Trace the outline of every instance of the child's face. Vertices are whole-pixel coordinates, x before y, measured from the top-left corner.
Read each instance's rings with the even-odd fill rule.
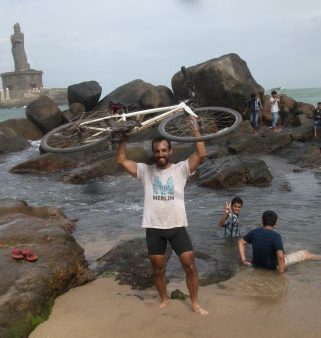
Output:
[[[234,214],[238,214],[240,210],[242,207],[243,206],[239,203],[234,203],[232,206],[232,210]]]

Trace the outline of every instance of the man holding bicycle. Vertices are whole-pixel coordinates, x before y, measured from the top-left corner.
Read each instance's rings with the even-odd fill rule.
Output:
[[[144,203],[143,226],[146,230],[146,238],[149,255],[153,268],[154,281],[159,293],[161,300],[160,308],[167,306],[169,302],[167,291],[165,272],[166,268],[166,256],[165,256],[167,241],[169,241],[173,249],[178,256],[186,274],[186,281],[190,296],[193,311],[202,315],[206,315],[209,313],[198,304],[198,289],[199,283],[197,270],[195,265],[193,247],[186,229],[187,223],[184,198],[184,188],[187,180],[193,173],[204,158],[206,154],[204,142],[196,142],[196,151],[186,160],[176,164],[170,163],[170,157],[172,153],[171,144],[167,139],[161,137],[153,139],[152,144],[152,148],[155,164],[149,165],[132,161],[126,157],[126,144],[124,141],[119,144],[117,156],[117,163],[123,167],[128,173],[142,182],[144,189]],[[195,137],[199,130],[195,129]]]

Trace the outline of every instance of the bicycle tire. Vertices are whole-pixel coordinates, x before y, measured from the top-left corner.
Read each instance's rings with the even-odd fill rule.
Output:
[[[110,132],[106,132],[102,137],[96,139],[90,143],[86,144],[82,144],[82,140],[85,140],[86,138],[81,136],[81,132],[74,132],[74,137],[73,141],[68,138],[67,134],[71,132],[70,129],[74,128],[78,125],[79,127],[80,121],[75,121],[60,126],[50,131],[41,139],[40,148],[47,152],[64,154],[65,153],[70,153],[87,150],[92,148],[103,143],[110,141],[112,137]],[[78,140],[74,139],[78,137]]]
[[[195,108],[194,111],[198,116],[197,123],[201,136],[194,137],[192,128],[190,124],[190,115],[184,112],[180,112],[163,120],[159,126],[159,131],[161,135],[173,141],[182,142],[195,142],[208,140],[221,137],[230,133],[238,127],[242,120],[241,115],[236,111],[232,109],[223,107],[203,107],[199,108]]]

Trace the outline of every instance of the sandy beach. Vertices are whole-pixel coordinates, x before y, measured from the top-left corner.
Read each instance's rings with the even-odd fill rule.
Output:
[[[73,289],[64,295],[60,296],[56,301],[49,319],[37,327],[29,338],[86,338],[127,337],[139,338],[150,337],[191,337],[195,338],[218,337],[320,337],[321,317],[319,310],[320,290],[307,286],[304,280],[300,281],[291,279],[286,275],[282,277],[270,272],[256,271],[249,269],[241,272],[229,281],[216,285],[212,285],[200,288],[200,303],[211,313],[204,317],[192,312],[188,301],[173,300],[165,309],[158,309],[159,300],[156,289],[150,289],[142,291],[132,290],[128,285],[120,285],[112,278],[101,278],[81,287]],[[177,284],[170,283],[167,290],[171,291],[178,287],[185,293],[187,288],[181,282]]]

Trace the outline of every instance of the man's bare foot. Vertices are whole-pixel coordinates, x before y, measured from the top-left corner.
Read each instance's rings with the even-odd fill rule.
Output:
[[[159,306],[160,309],[162,309],[166,307],[168,304],[169,306],[169,299],[165,299],[167,300],[162,301]]]
[[[194,305],[192,305],[192,310],[197,313],[201,315],[207,315],[210,313],[207,310],[203,309],[200,305],[196,304]]]

